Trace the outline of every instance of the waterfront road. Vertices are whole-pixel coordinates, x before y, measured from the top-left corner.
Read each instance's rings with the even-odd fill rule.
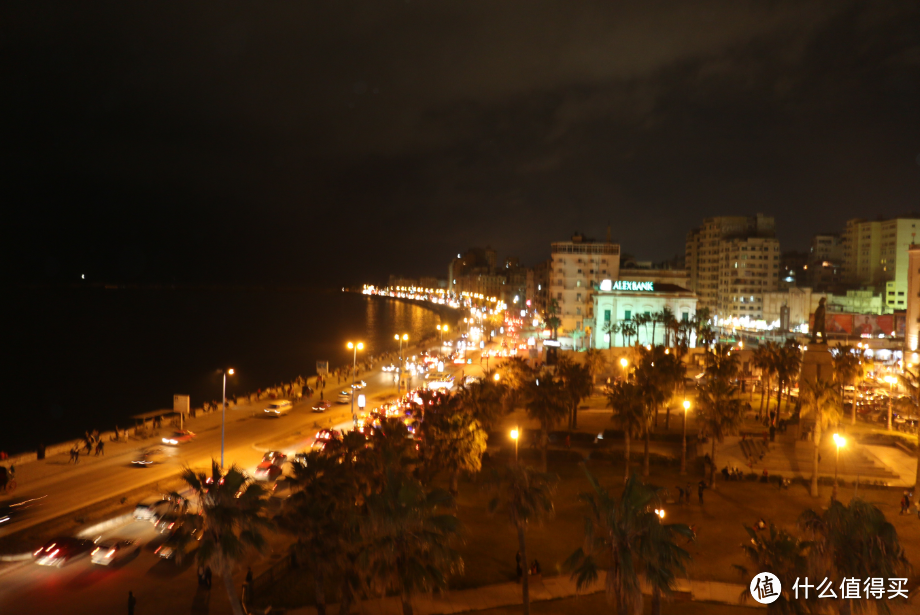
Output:
[[[191,604],[193,612],[229,612],[229,606],[217,578],[210,594],[198,588],[193,564],[179,568],[153,554],[157,539],[148,522],[136,522],[115,531],[117,535],[139,539],[142,547],[137,557],[114,569],[92,565],[88,559],[73,562],[60,569],[40,567],[33,563],[0,565],[0,613],[105,613],[126,611],[127,592],[133,590],[138,600],[138,613],[165,612],[170,604],[187,613]],[[207,469],[212,459],[221,459],[221,412],[215,412],[189,421],[187,427],[198,435],[193,441],[169,449],[169,458],[161,465],[142,468],[130,463],[142,449],[158,445],[159,438],[108,444],[105,457],[82,456],[78,465],[69,464],[66,453],[17,467],[18,488],[15,497],[45,497],[35,511],[0,530],[0,536],[76,511],[91,504],[117,498],[144,485],[174,477],[184,466]],[[334,403],[339,391],[348,387],[336,385],[334,377],[324,390],[324,397],[334,402],[331,409],[321,414],[311,411],[320,394],[296,404],[291,414],[278,418],[263,418],[265,402],[229,408],[226,415],[225,460],[252,472],[265,450],[278,449],[290,454],[309,447],[317,430],[324,427],[349,427],[351,420],[350,405]],[[383,362],[361,376],[369,385],[362,391],[366,396],[368,410],[396,396],[393,374],[380,371]],[[446,370],[458,375],[481,375],[478,353],[471,354],[473,365],[448,365]],[[158,489],[151,487],[149,495],[155,495]],[[161,436],[172,431],[164,426]]]

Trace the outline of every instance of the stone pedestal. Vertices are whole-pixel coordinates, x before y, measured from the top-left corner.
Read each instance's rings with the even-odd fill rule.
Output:
[[[804,354],[802,361],[800,379],[800,392],[804,387],[804,383],[814,383],[817,381],[831,381],[833,378],[833,358],[827,346],[825,345],[810,345],[808,350]]]

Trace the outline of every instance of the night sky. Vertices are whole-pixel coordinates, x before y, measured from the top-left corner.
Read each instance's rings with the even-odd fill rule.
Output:
[[[578,230],[603,238],[608,222],[624,251],[655,261],[683,252],[685,234],[706,215],[774,213],[783,249],[806,249],[812,233],[842,229],[846,219],[920,211],[920,5],[915,1],[722,1],[504,0],[398,1],[96,2],[7,2],[0,14],[3,94],[0,98],[4,277],[17,283],[64,283],[85,272],[92,281],[325,285],[384,279],[389,272],[445,276],[448,259],[469,246],[488,244],[529,264],[548,257],[550,244]]]

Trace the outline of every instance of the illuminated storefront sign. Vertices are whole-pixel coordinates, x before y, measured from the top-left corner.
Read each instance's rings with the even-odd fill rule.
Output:
[[[610,291],[612,290],[623,291],[654,292],[654,283],[651,281],[619,281],[603,280],[600,285],[600,291]]]

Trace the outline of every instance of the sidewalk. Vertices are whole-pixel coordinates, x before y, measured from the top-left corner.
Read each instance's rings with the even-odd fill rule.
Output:
[[[434,615],[450,613],[460,613],[522,604],[521,586],[517,583],[502,583],[471,589],[450,591],[440,595],[418,596],[412,602],[415,615]],[[704,581],[690,581],[680,578],[676,583],[675,594],[683,594],[691,600],[736,605],[740,604],[740,595],[748,590],[743,585]],[[530,601],[537,602],[588,595],[603,591],[603,579],[586,589],[578,591],[575,583],[567,576],[554,576],[530,583]],[[355,605],[359,613],[379,615],[403,615],[400,597],[392,596],[363,601]],[[291,615],[315,615],[316,610],[313,606],[286,611]],[[762,606],[752,599],[745,602],[745,606],[758,607]],[[650,595],[650,589],[643,584],[643,594]]]

